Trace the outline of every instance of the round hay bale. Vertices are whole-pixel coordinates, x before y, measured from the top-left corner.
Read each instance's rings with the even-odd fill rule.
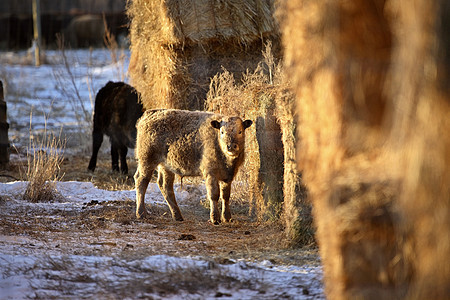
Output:
[[[268,37],[277,38],[278,32],[273,16],[273,1],[235,1],[231,0],[225,1],[204,0],[200,1],[157,1],[135,0],[128,5],[127,12],[131,20],[130,36],[131,40],[132,64],[129,70],[132,83],[141,94],[143,104],[146,109],[159,107],[189,109],[203,109],[210,78],[220,71],[223,66],[239,76],[248,68],[255,68],[261,57],[262,41]]]

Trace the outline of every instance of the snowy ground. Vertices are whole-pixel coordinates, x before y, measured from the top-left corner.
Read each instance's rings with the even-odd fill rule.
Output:
[[[145,197],[162,217],[142,223],[135,222],[131,208],[136,193],[132,190],[111,191],[98,189],[90,182],[57,182],[56,187],[62,199],[51,203],[31,203],[22,199],[27,182],[14,181],[0,184],[0,299],[25,299],[29,298],[78,299],[92,298],[105,299],[214,299],[323,299],[322,269],[317,259],[310,263],[279,263],[274,259],[248,259],[238,253],[252,250],[250,239],[254,225],[239,220],[229,227],[208,225],[194,220],[173,224],[165,217],[167,208],[157,186],[151,184]],[[62,134],[67,141],[66,153],[88,153],[90,122],[95,94],[108,80],[124,80],[129,53],[125,52],[122,61],[111,63],[110,52],[103,50],[65,52],[69,68],[65,67],[60,51],[47,52],[47,64],[40,67],[25,64],[27,53],[0,53],[0,79],[4,81],[9,123],[9,138],[13,148],[26,148],[32,138],[50,131]],[[182,211],[188,211],[193,190],[204,198],[204,190],[201,186],[188,189],[177,189],[176,195]],[[229,245],[222,248],[211,242],[215,238],[220,241],[220,234],[230,237]],[[179,231],[203,226],[193,237],[189,234],[184,235]],[[228,257],[217,254],[227,248],[233,249]],[[118,217],[121,211],[130,212],[130,216]],[[12,155],[11,160],[20,159],[21,155]],[[189,256],[190,248],[195,255]]]
[[[205,257],[182,257],[163,255],[126,256],[127,249],[132,243],[119,238],[104,240],[93,240],[85,245],[96,255],[61,253],[63,246],[53,245],[53,240],[21,236],[13,236],[4,233],[0,237],[0,268],[2,272],[0,279],[0,299],[49,298],[68,299],[85,298],[97,295],[101,298],[118,299],[150,298],[155,299],[209,299],[220,297],[224,299],[318,299],[323,298],[321,282],[322,271],[320,266],[295,266],[277,265],[268,260],[252,262],[241,259],[217,259]],[[134,198],[134,191],[106,191],[95,188],[92,183],[82,182],[57,182],[57,189],[65,200],[53,203],[30,203],[20,199],[26,187],[26,182],[0,183],[0,194],[9,198],[0,204],[1,210],[16,211],[64,211],[68,213],[81,213],[91,201],[105,202]],[[163,198],[153,183],[147,194],[153,205],[164,205]],[[176,194],[182,210],[188,196],[186,190]],[[113,247],[122,249],[114,255],[108,255],[97,249]],[[68,226],[61,217],[60,223],[61,227]],[[32,217],[45,218],[37,213]],[[53,214],[57,219],[59,214]]]
[[[96,92],[109,81],[126,81],[126,74],[129,57],[129,51],[117,51],[116,55],[118,59],[113,62],[109,51],[97,49],[92,51],[84,50],[61,51],[55,50],[46,52],[46,59],[48,63],[36,68],[32,63],[32,60],[27,52],[14,53],[8,52],[0,53],[0,78],[3,82],[5,91],[5,99],[7,103],[10,142],[16,147],[28,146],[30,136],[42,134],[44,130],[53,132],[57,135],[62,131],[67,143],[70,148],[80,144],[80,137],[82,138],[81,143],[88,145],[86,139],[89,134]],[[74,149],[80,151],[86,149]]]

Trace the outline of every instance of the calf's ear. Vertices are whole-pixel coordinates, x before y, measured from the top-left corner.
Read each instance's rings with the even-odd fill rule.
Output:
[[[251,126],[253,122],[250,120],[246,120],[243,122],[244,128],[245,129]]]
[[[220,122],[216,121],[218,120],[213,120],[212,122],[211,120],[211,125],[213,128],[220,129],[221,125]]]

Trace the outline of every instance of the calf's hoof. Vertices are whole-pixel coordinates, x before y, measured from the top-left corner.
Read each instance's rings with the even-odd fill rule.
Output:
[[[211,218],[208,222],[209,222],[213,225],[218,226],[216,225],[220,225],[221,221],[217,219],[215,220]]]
[[[221,222],[222,221],[224,223],[229,223],[233,222],[233,219],[229,218],[222,218]]]
[[[146,210],[142,211],[137,211],[136,214],[137,219],[142,219],[146,218],[148,214]]]
[[[221,219],[220,215],[218,211],[214,211],[212,212],[211,212],[210,216],[210,220],[211,224],[215,225],[219,225],[221,223]]]
[[[184,221],[184,220],[180,211],[178,210],[174,211],[171,211],[172,219],[175,221]]]
[[[172,218],[176,221],[184,221],[183,217],[181,216],[177,216]]]

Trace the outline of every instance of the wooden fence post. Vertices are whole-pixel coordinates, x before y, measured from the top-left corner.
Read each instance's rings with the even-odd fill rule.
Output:
[[[40,0],[33,0],[32,3],[33,26],[34,30],[34,37],[33,44],[35,52],[35,65],[40,67],[41,63],[40,51],[41,45],[41,23],[40,4]]]

